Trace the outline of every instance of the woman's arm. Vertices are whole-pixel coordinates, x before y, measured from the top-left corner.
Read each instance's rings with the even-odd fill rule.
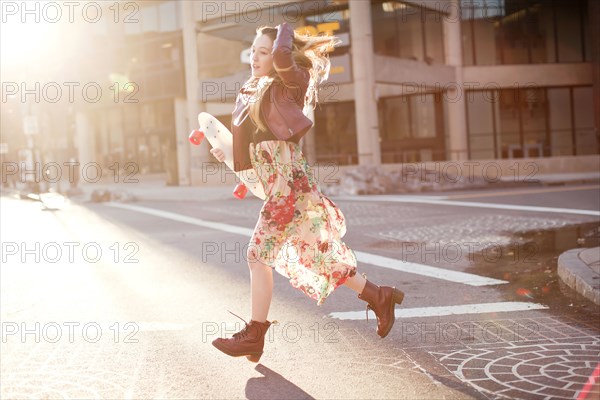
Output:
[[[292,52],[294,32],[291,26],[285,22],[277,26],[278,30],[277,36],[272,49],[274,68],[286,86],[307,87],[310,79],[310,75],[307,69],[298,67],[292,56]]]

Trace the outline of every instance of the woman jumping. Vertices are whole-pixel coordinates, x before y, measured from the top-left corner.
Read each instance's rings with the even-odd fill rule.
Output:
[[[382,338],[386,337],[395,322],[395,305],[403,301],[404,293],[394,287],[378,286],[357,273],[356,257],[341,239],[346,233],[345,218],[339,208],[321,192],[317,181],[301,150],[299,141],[312,126],[312,121],[303,114],[303,107],[316,105],[319,84],[328,78],[330,64],[327,54],[339,41],[331,36],[306,36],[297,34],[286,22],[276,27],[262,27],[258,29],[251,50],[252,75],[239,91],[232,117],[234,167],[236,171],[254,168],[265,190],[266,197],[248,247],[247,258],[251,276],[251,319],[240,332],[235,333],[231,339],[218,338],[211,343],[221,351],[233,357],[246,356],[251,362],[258,362],[263,352],[265,335],[272,322],[267,320],[273,289],[273,269],[287,278],[291,284],[321,305],[338,286],[345,285],[358,293],[358,298],[368,303],[367,310],[373,310],[377,318],[377,334]],[[213,148],[211,152],[217,160],[224,161],[224,154],[221,149]]]

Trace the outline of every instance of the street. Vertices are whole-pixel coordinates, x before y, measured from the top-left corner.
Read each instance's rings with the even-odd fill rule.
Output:
[[[405,301],[396,308],[396,324],[386,339],[378,339],[374,313],[366,320],[365,305],[350,288],[340,287],[319,307],[275,272],[275,286],[269,319],[278,321],[266,336],[265,353],[258,364],[226,356],[211,346],[211,340],[237,332],[244,324],[227,310],[250,319],[250,280],[245,258],[246,246],[262,204],[260,200],[186,198],[118,203],[71,202],[63,209],[47,210],[38,202],[4,196],[0,197],[2,254],[1,283],[2,342],[1,347],[2,398],[83,398],[332,399],[484,399],[507,398],[532,399],[576,398],[600,364],[600,308],[561,283],[556,271],[558,255],[571,248],[600,246],[598,185],[566,186],[410,195],[330,197],[346,216],[347,233],[343,240],[357,253],[359,272],[380,285],[396,286],[406,293]],[[600,399],[599,384],[588,390],[586,399]]]

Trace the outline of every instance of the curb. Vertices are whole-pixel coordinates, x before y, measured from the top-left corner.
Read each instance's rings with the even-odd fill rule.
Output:
[[[577,248],[565,252],[560,255],[558,259],[558,274],[562,281],[583,296],[595,303],[596,305],[600,305],[600,276],[596,273],[580,259],[579,255],[586,248]]]

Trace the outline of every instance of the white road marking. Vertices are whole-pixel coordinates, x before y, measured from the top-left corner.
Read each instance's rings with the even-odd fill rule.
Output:
[[[409,262],[359,251],[354,251],[358,261],[385,268],[448,281],[474,286],[505,284],[509,282],[507,281],[484,277],[478,275],[453,271],[421,264]],[[106,203],[106,205],[117,208],[125,209],[163,218],[231,233],[239,234],[250,238],[254,230],[222,223],[208,221],[171,212],[136,205],[117,203]]]
[[[486,192],[470,193],[446,196],[446,198],[451,200],[469,198],[495,197],[502,196],[511,196],[529,194],[537,194],[569,191],[570,192],[575,191],[600,189],[600,185],[586,185],[580,186],[573,187],[569,186],[565,187],[545,188],[535,188],[519,190],[496,191],[490,192]]]
[[[425,307],[415,308],[395,308],[395,314],[396,318],[411,318],[468,314],[492,313],[501,312],[509,312],[548,309],[549,307],[541,304],[524,302],[498,302],[496,303],[486,303],[446,306]],[[366,319],[365,310],[360,311],[338,312],[331,312],[328,317],[344,320],[362,320]]]
[[[176,221],[190,224],[231,233],[233,233],[251,237],[254,230],[250,229],[217,222],[208,221],[175,213],[152,208],[128,204],[108,202],[106,205],[117,208],[126,209],[142,213]]]
[[[585,210],[562,208],[545,207],[490,203],[470,202],[446,200],[443,196],[432,198],[408,196],[384,195],[370,195],[368,196],[332,196],[332,200],[363,201],[382,201],[408,203],[428,204],[439,205],[457,206],[479,208],[503,209],[507,210],[526,211],[554,213],[583,215],[600,216],[600,211],[592,210]]]
[[[454,271],[396,259],[358,251],[354,251],[358,261],[381,267],[420,275],[473,286],[480,286],[502,284],[509,283],[507,281],[484,277],[473,274]]]

